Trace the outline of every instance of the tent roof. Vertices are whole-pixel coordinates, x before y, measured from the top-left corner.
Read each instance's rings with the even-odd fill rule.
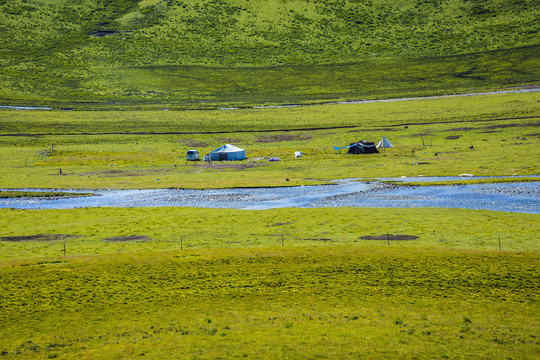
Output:
[[[240,152],[245,150],[230,144],[226,144],[215,150],[211,151],[211,153],[220,153],[227,152],[225,153],[234,152]]]
[[[390,142],[386,137],[383,137],[379,143],[377,144],[377,148],[384,148],[393,147],[393,146]]]

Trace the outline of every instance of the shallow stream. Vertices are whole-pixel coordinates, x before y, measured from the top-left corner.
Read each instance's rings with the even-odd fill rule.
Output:
[[[397,208],[420,207],[433,207],[479,209],[524,213],[540,214],[540,182],[499,183],[494,184],[432,186],[416,186],[410,187],[398,186],[378,181],[366,182],[351,180],[339,180],[330,185],[303,186],[297,187],[225,189],[194,190],[174,189],[110,190],[74,190],[50,189],[46,190],[24,189],[19,190],[41,191],[90,192],[97,196],[66,198],[28,198],[0,199],[0,208],[33,209],[64,209],[90,207],[201,207],[208,208],[265,209],[293,207],[303,208],[322,207],[390,207]],[[424,178],[390,179],[386,180],[413,181],[429,181],[462,180],[464,178]]]

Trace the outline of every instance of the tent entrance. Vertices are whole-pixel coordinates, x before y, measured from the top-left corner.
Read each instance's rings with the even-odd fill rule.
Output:
[[[222,152],[220,152],[219,155],[219,161],[224,161],[228,160],[228,153]]]

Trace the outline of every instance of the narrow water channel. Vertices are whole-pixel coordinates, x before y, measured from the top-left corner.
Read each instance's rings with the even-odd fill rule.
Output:
[[[540,182],[501,183],[493,184],[403,187],[375,181],[369,183],[351,180],[340,180],[331,185],[304,186],[296,187],[191,190],[175,189],[111,190],[83,190],[96,196],[78,198],[30,198],[0,199],[0,208],[31,209],[63,209],[93,207],[183,207],[228,208],[254,210],[293,207],[303,208],[322,207],[390,207],[395,208],[430,207],[480,209],[524,213],[540,214]],[[409,178],[403,181],[432,181],[450,180],[454,178]],[[80,192],[80,190],[70,190],[54,189],[54,191]]]

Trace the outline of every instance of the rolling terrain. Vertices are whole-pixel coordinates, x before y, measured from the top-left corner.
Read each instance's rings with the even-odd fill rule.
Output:
[[[139,109],[172,108],[191,109],[290,103],[318,103],[332,100],[366,98],[389,98],[466,92],[471,90],[494,89],[539,84],[539,1],[523,0],[473,1],[461,0],[435,1],[307,1],[303,0],[277,1],[127,0],[118,1],[100,0],[63,1],[53,0],[14,0],[0,2],[0,102],[6,105],[46,105],[58,108],[93,109]]]

